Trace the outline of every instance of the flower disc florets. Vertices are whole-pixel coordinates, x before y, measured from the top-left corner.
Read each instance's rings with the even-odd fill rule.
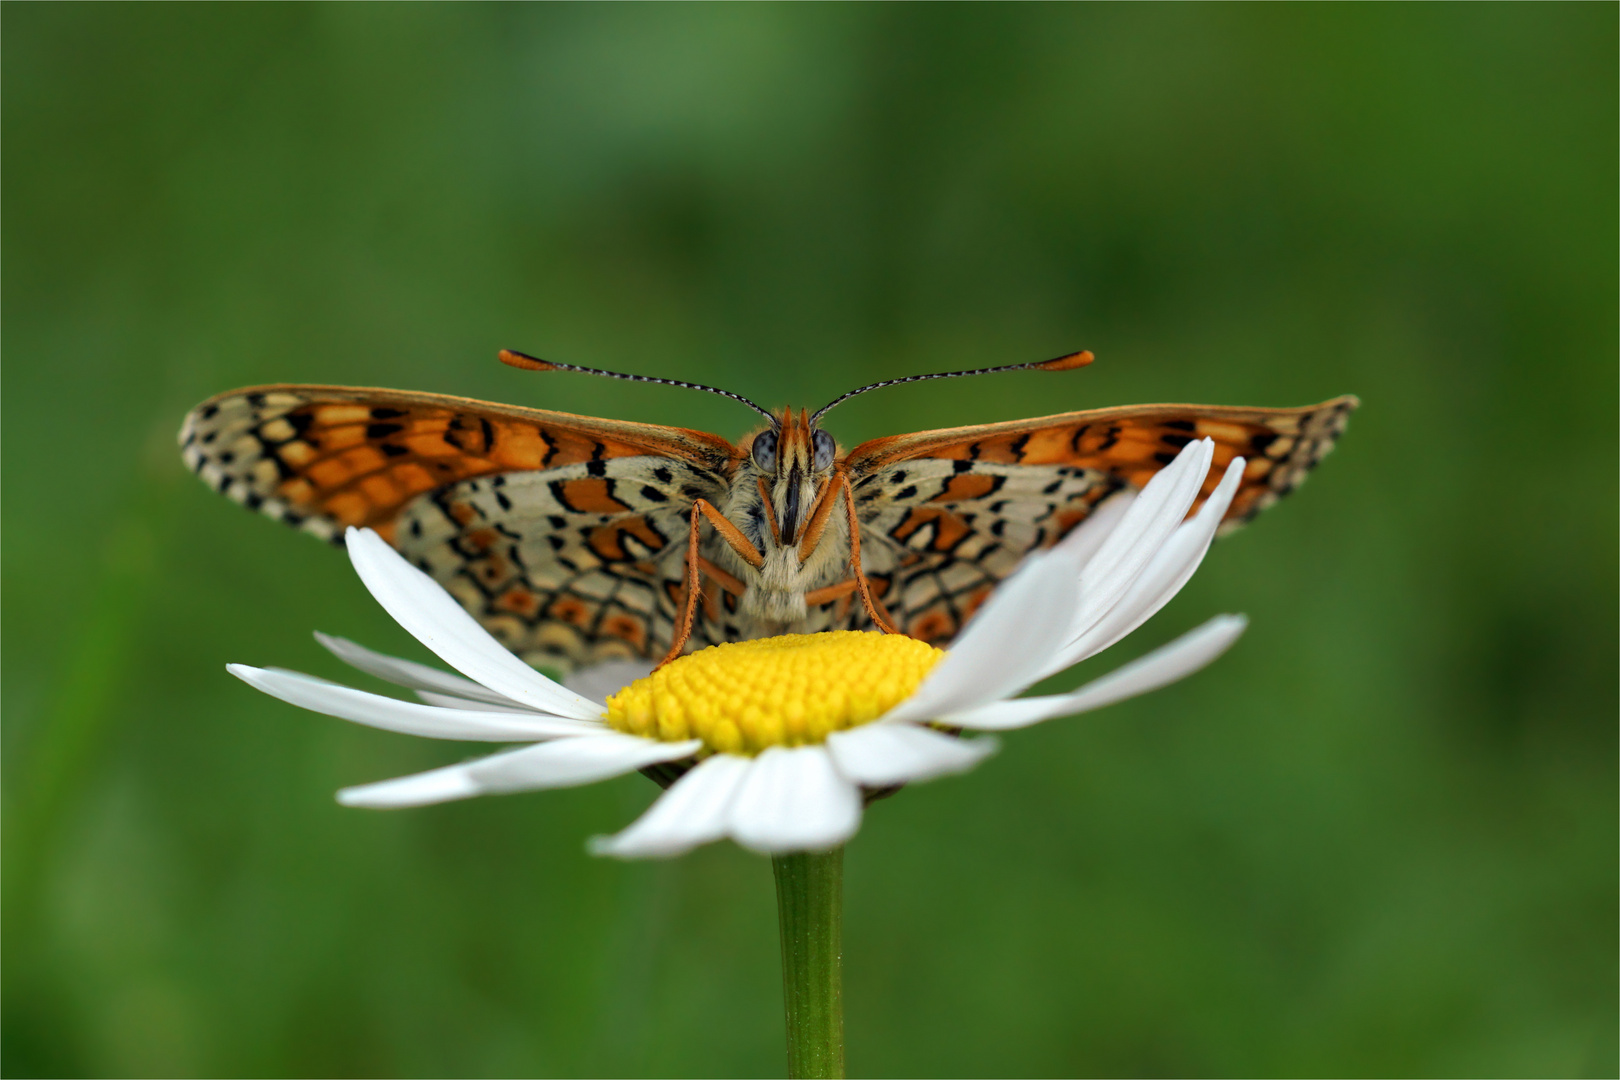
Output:
[[[945,652],[911,637],[855,631],[837,631],[724,644],[679,658],[608,698],[607,724],[620,732],[667,741],[701,739],[709,749],[721,753],[753,755],[771,747],[822,743],[830,733],[869,723],[908,697]]]

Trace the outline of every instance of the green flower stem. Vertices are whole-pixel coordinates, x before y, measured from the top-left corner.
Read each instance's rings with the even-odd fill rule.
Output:
[[[797,853],[772,857],[776,884],[782,954],[789,1076],[795,1078],[841,1078],[845,1075],[842,985],[842,909],[843,847],[820,853]]]

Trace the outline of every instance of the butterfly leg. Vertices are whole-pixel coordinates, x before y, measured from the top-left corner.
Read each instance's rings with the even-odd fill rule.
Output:
[[[724,590],[735,596],[741,596],[746,590],[747,586],[740,580],[715,564],[699,555],[698,561],[701,572],[712,580]]]
[[[780,546],[781,540],[779,528],[775,513],[768,513],[764,515],[769,527],[774,543]],[[771,507],[773,502],[770,490],[764,477],[757,477],[757,484],[763,503],[767,507]]]
[[[659,663],[659,668],[681,655],[690,637],[700,593],[699,582],[700,574],[707,573],[725,589],[740,595],[747,588],[739,580],[717,567],[698,553],[702,522],[707,519],[721,537],[747,562],[756,568],[763,564],[763,557],[752,543],[710,503],[700,498],[694,503],[690,521],[684,611],[676,626],[675,636],[670,650]]]
[[[838,500],[839,489],[848,485],[847,477],[838,472],[823,488],[811,510],[799,548],[800,563],[807,562],[819,544],[827,522]]]
[[[852,578],[838,583],[804,593],[807,607],[816,607],[848,596],[858,589],[858,582]]]
[[[884,633],[899,633],[881,602],[872,592],[870,584],[861,567],[860,558],[860,533],[852,489],[846,481],[842,489],[846,506],[850,538],[851,558],[851,568],[856,588],[870,618]]]

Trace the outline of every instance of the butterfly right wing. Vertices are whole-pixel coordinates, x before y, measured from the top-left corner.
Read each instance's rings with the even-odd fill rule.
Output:
[[[187,417],[180,436],[186,461],[209,484],[240,503],[338,544],[346,526],[371,526],[448,589],[484,626],[531,663],[570,667],[629,656],[656,658],[673,638],[672,581],[678,590],[686,547],[686,520],[695,498],[721,499],[739,455],[729,442],[707,433],[502,405],[440,395],[348,387],[272,386],[233,391],[203,403]]]
[[[1268,409],[1189,405],[1152,405],[1094,410],[1023,420],[881,438],[856,447],[846,459],[862,524],[863,562],[899,626],[910,635],[941,644],[949,641],[994,588],[1029,551],[1055,543],[1115,491],[1140,488],[1190,441],[1206,437],[1215,442],[1214,463],[1198,502],[1212,492],[1226,464],[1239,455],[1247,459],[1242,482],[1221,526],[1223,534],[1243,524],[1298,486],[1333,445],[1358,401],[1347,396],[1304,408]]]

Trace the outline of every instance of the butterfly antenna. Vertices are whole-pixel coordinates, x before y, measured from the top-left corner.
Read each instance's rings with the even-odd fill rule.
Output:
[[[500,361],[515,368],[533,371],[547,371],[558,370],[589,374],[628,381],[671,386],[702,391],[728,398],[744,404],[767,418],[775,427],[777,420],[769,411],[747,398],[732,392],[705,385],[670,379],[621,373],[564,363],[546,361],[518,352],[503,349],[497,354]]]
[[[849,399],[872,390],[899,384],[938,379],[952,378],[1024,370],[1064,371],[1085,366],[1093,362],[1095,356],[1089,351],[1083,350],[1042,362],[1018,364],[962,371],[916,375],[880,381],[859,388],[844,394],[814,413],[809,422],[813,427],[824,415],[836,406]]]

